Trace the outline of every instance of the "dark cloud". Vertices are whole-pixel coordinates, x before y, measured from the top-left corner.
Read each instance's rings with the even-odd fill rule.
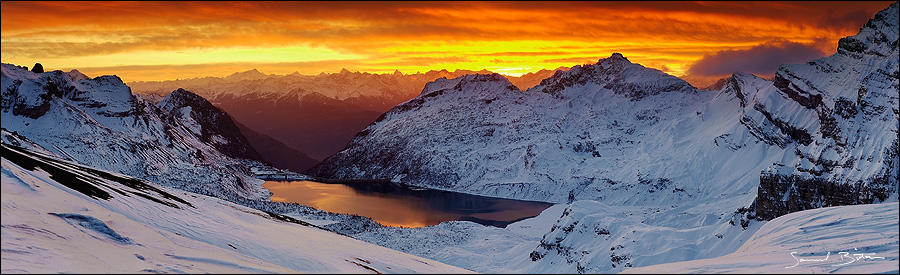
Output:
[[[744,50],[727,50],[704,56],[688,68],[687,74],[701,76],[716,76],[729,75],[735,72],[743,72],[761,75],[772,75],[781,64],[802,63],[826,55],[822,51],[813,45],[782,41],[772,41]]]

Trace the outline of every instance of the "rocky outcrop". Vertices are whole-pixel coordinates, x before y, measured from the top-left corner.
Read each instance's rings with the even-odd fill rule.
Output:
[[[761,173],[757,198],[747,215],[757,219],[768,220],[788,213],[814,208],[854,204],[876,203],[897,199],[899,161],[898,156],[898,111],[900,83],[900,73],[898,67],[898,3],[895,2],[866,23],[857,35],[841,39],[834,55],[806,63],[782,66],[776,74],[773,85],[788,100],[781,104],[760,105],[759,111],[764,114],[779,114],[783,117],[803,117],[807,119],[780,119],[767,115],[767,119],[776,123],[796,145],[794,149],[785,153],[796,160],[786,163],[777,163]],[[790,104],[799,105],[803,108],[793,108]]]
[[[664,92],[680,91],[685,92],[696,92],[695,88],[683,80],[654,69],[647,68],[632,63],[620,53],[613,53],[609,58],[601,59],[596,64],[580,66],[576,66],[565,72],[559,70],[552,76],[544,80],[536,87],[538,91],[550,94],[555,94],[568,87],[575,85],[585,85],[589,83],[596,83],[616,94],[626,95],[633,100],[637,100]],[[644,81],[650,79],[653,81]]]
[[[39,63],[35,63],[31,70],[31,72],[38,73],[43,73],[44,71],[43,66]]]

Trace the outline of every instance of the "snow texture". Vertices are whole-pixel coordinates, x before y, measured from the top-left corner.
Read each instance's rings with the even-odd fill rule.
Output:
[[[717,258],[672,263],[628,270],[624,273],[739,273],[749,274],[772,273],[854,273],[858,274],[885,273],[897,273],[900,265],[900,247],[898,247],[898,202],[890,203],[832,207],[796,212],[779,217],[766,223],[742,246],[736,252]],[[823,260],[821,261],[801,261],[803,260]]]

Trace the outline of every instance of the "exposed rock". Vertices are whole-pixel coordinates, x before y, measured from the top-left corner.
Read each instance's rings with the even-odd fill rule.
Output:
[[[43,73],[44,71],[43,66],[39,63],[35,63],[35,64],[31,70],[31,72],[38,73]]]

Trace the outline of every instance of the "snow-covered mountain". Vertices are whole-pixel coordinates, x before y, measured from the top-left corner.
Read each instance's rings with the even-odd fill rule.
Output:
[[[77,71],[66,72],[56,71],[37,73],[9,64],[2,64],[2,104],[0,108],[4,142],[14,144],[30,143],[45,149],[53,155],[90,166],[113,171],[183,189],[220,197],[235,197],[258,198],[267,194],[240,159],[259,159],[259,155],[249,144],[227,115],[199,96],[181,89],[174,91],[157,103],[131,93],[131,89],[115,76],[87,77]]]
[[[897,201],[897,131],[898,119],[897,6],[896,2],[867,23],[857,36],[843,39],[836,55],[802,64],[782,66],[773,82],[745,73],[735,73],[714,91],[699,90],[671,75],[632,63],[618,53],[592,64],[557,73],[530,89],[521,92],[501,75],[469,75],[453,79],[439,79],[426,85],[420,95],[390,110],[358,134],[347,147],[310,170],[316,176],[350,179],[388,179],[415,185],[490,196],[571,203],[552,223],[531,249],[495,253],[511,260],[493,260],[484,243],[440,240],[438,236],[482,236],[502,243],[535,238],[533,234],[481,230],[458,226],[444,225],[420,231],[403,232],[429,240],[417,243],[393,243],[370,234],[359,238],[418,255],[437,255],[444,262],[491,272],[616,272],[635,267],[720,256],[737,251],[767,220],[792,212],[827,206]],[[461,247],[467,248],[465,255],[451,255]],[[514,268],[491,262],[514,262]],[[442,248],[445,241],[459,244]]]
[[[466,270],[349,238],[285,216],[261,211],[214,198],[160,186],[120,174],[94,169],[21,148],[2,144],[2,223],[3,244],[2,273],[207,273],[370,273],[471,273]]]
[[[718,182],[751,182],[764,167],[779,159],[773,154],[782,150],[756,143],[739,122],[740,105],[727,97],[697,90],[683,80],[630,62],[618,53],[593,65],[577,66],[568,71],[560,71],[534,88],[521,92],[501,75],[470,75],[454,79],[440,79],[427,85],[420,96],[394,108],[360,133],[345,150],[331,157],[312,170],[313,174],[326,177],[391,179],[417,185],[495,196],[553,202],[563,202],[579,199],[601,199],[609,203],[642,204],[665,202],[693,202],[699,197],[747,193],[755,189],[755,185],[723,185]]]
[[[631,267],[723,255],[735,251],[759,225],[749,223],[746,228],[729,222],[738,207],[752,204],[760,171],[780,158],[781,149],[758,142],[740,125],[741,107],[737,99],[724,94],[699,91],[676,77],[632,63],[618,54],[592,65],[577,66],[543,81],[541,85],[521,92],[500,75],[471,75],[454,79],[441,79],[427,85],[420,96],[396,107],[359,134],[348,147],[312,170],[318,176],[345,178],[381,178],[430,187],[493,196],[555,202],[577,201],[564,215],[543,220],[553,225],[523,250],[501,254],[516,259],[516,271],[539,272],[616,272]],[[396,244],[373,237],[363,239],[418,255],[434,250],[436,245]],[[460,265],[477,263],[451,256],[439,260]],[[509,266],[487,266],[485,272],[509,272]],[[514,234],[500,234],[503,238],[520,239]],[[662,238],[666,242],[642,241]]]
[[[736,265],[735,257],[770,257],[780,249],[796,248],[824,228],[835,230],[827,244],[846,245],[839,239],[855,232],[878,239],[871,247],[890,256],[889,263],[897,266],[896,235],[872,233],[883,228],[895,228],[896,203],[845,209],[834,215],[807,208],[897,201],[898,130],[897,2],[870,21],[856,36],[842,39],[837,54],[805,64],[783,66],[773,81],[737,72],[710,91],[698,90],[679,78],[631,62],[619,53],[591,64],[558,71],[525,92],[498,73],[443,77],[425,85],[418,96],[393,108],[356,135],[348,146],[312,170],[318,177],[386,179],[417,185],[484,195],[561,203],[535,217],[497,229],[459,220],[425,228],[387,228],[362,217],[322,213],[302,206],[271,202],[243,159],[257,154],[241,128],[210,108],[210,103],[182,89],[160,98],[135,95],[114,76],[88,78],[75,71],[36,73],[4,63],[2,99],[3,141],[26,149],[3,146],[3,244],[26,249],[32,244],[66,253],[14,254],[26,270],[38,268],[40,259],[71,263],[78,247],[107,247],[123,258],[91,258],[92,267],[153,260],[151,271],[299,271],[332,272],[369,270],[434,271],[411,262],[407,256],[375,258],[397,252],[374,249],[345,239],[319,253],[304,249],[327,246],[304,236],[330,240],[335,235],[314,228],[298,233],[305,238],[265,238],[298,229],[271,219],[307,223],[404,252],[483,272],[617,272],[637,267],[723,256]],[[375,106],[383,102],[350,89],[331,94],[299,90],[276,93],[258,89],[280,78],[252,71],[227,77],[234,83],[219,97],[272,113],[264,117],[279,129],[304,102],[324,110],[337,106]],[[53,156],[292,217],[269,214],[57,160]],[[320,77],[350,88],[360,75],[344,72]],[[70,246],[38,232],[50,232],[79,242]],[[795,241],[780,246],[761,233]],[[19,153],[32,160],[18,163],[8,158]],[[204,78],[197,83],[219,83],[217,78]],[[882,213],[852,216],[854,210]],[[796,225],[807,228],[799,232],[784,231]],[[73,263],[71,271],[92,271]],[[210,256],[183,256],[209,250]],[[54,202],[40,206],[41,197]],[[293,131],[311,131],[294,125]],[[294,252],[302,258],[286,258]]]
[[[896,2],[867,23],[857,36],[843,38],[837,54],[804,64],[782,66],[773,82],[747,74],[735,73],[717,93],[698,90],[679,78],[628,61],[619,53],[591,65],[577,66],[568,71],[559,71],[536,87],[521,92],[501,75],[469,75],[453,79],[442,78],[426,85],[419,96],[392,109],[359,133],[347,147],[310,171],[315,175],[335,178],[390,179],[417,185],[495,196],[559,202],[577,199],[601,199],[607,203],[648,205],[663,202],[686,202],[751,192],[760,185],[761,195],[781,198],[793,183],[813,181],[812,176],[830,184],[820,182],[797,187],[804,190],[822,188],[796,197],[836,192],[845,197],[816,200],[790,199],[803,205],[791,207],[793,211],[822,206],[896,200],[898,95]],[[760,217],[768,220],[789,211],[767,214],[774,206],[758,205]],[[837,186],[848,188],[854,192],[838,191]],[[800,178],[773,180],[777,176]]]
[[[754,210],[759,219],[769,219],[795,211],[827,206],[881,202],[888,200],[897,200],[900,147],[898,140],[900,110],[900,70],[898,50],[898,3],[894,2],[889,8],[879,12],[862,27],[857,35],[840,39],[836,54],[802,64],[782,65],[777,72],[772,85],[765,88],[772,90],[773,98],[752,102],[753,108],[759,111],[745,117],[749,129],[768,143],[782,147],[786,141],[795,144],[796,148],[787,152],[792,159],[778,162],[766,169],[762,175]],[[760,125],[749,121],[769,121],[778,131],[758,131]]]

